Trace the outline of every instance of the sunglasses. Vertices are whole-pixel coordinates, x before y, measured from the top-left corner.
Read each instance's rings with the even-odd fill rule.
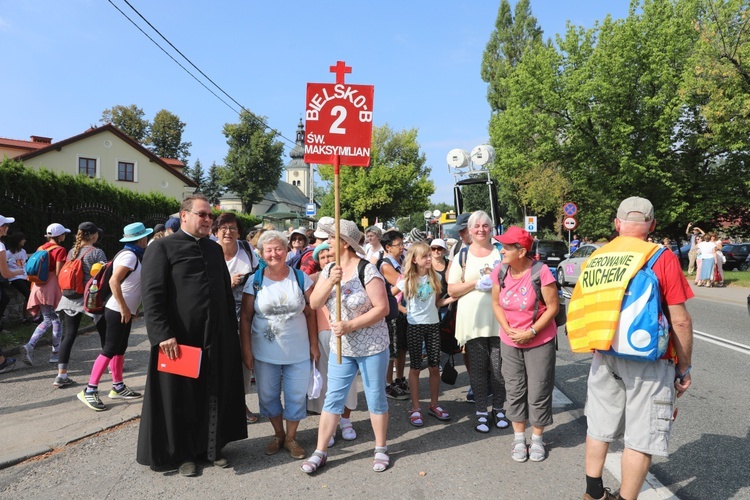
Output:
[[[441,250],[445,250],[441,247],[431,247],[431,250],[434,251]]]
[[[204,219],[206,218],[211,219],[213,218],[213,214],[210,212],[196,212],[190,211],[190,213],[197,215],[199,218]]]

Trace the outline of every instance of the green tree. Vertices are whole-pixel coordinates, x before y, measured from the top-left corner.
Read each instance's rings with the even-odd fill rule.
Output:
[[[283,144],[276,139],[276,132],[266,131],[266,127],[250,112],[243,110],[240,115],[240,122],[236,124],[225,123],[223,131],[230,149],[225,158],[225,166],[221,172],[222,180],[226,187],[236,193],[242,201],[246,212],[250,212],[254,204],[262,200],[264,195],[276,188],[282,175],[283,167],[282,157],[283,149]]]
[[[219,198],[221,197],[225,190],[221,179],[223,168],[219,166],[214,162],[213,162],[209,169],[208,176],[204,183],[201,184],[200,191],[208,198],[211,205],[215,205],[219,203]]]
[[[391,220],[398,216],[425,210],[429,205],[429,198],[434,191],[434,184],[429,178],[430,168],[425,165],[426,159],[417,141],[417,129],[412,129],[395,132],[386,125],[380,127],[374,126],[371,153],[371,166],[366,168],[354,167],[342,167],[340,174],[340,205],[342,218],[357,221],[366,216],[372,222],[377,217],[382,221]],[[319,171],[322,180],[328,183],[328,192],[322,201],[321,215],[334,215],[333,168],[329,165],[321,165]]]
[[[100,121],[102,123],[110,123],[132,138],[140,144],[144,144],[148,139],[150,124],[148,120],[144,118],[145,114],[143,110],[132,103],[130,106],[117,105],[103,111]]]
[[[512,14],[509,0],[501,0],[495,24],[495,28],[491,34],[482,58],[481,77],[488,85],[487,99],[493,112],[500,111],[506,109],[507,90],[505,86],[505,82],[528,49],[536,43],[541,41],[543,33],[531,11],[530,0],[519,0],[515,6],[514,14]]]
[[[182,139],[185,123],[180,120],[178,116],[165,109],[163,109],[156,113],[150,128],[150,135],[148,141],[150,150],[156,155],[163,158],[167,158],[178,159],[186,165],[190,155],[189,148],[193,145],[189,142],[183,142]]]
[[[198,158],[192,168],[186,165],[185,169],[184,174],[193,180],[198,186],[197,190],[201,191],[202,186],[206,183],[206,177],[201,163]]]

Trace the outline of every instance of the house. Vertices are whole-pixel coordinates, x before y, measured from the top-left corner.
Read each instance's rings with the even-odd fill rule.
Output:
[[[31,136],[30,141],[12,139],[8,138],[0,138],[0,160],[5,157],[12,159],[17,157],[37,150],[46,147],[51,144],[52,140],[51,138],[36,136]]]
[[[184,165],[180,160],[160,158],[111,124],[106,124],[88,130],[76,136],[54,143],[49,139],[45,138],[48,142],[35,141],[32,135],[32,141],[15,141],[0,139],[0,152],[26,149],[30,150],[16,157],[28,168],[37,169],[46,168],[56,172],[72,175],[83,174],[93,178],[101,179],[116,187],[127,189],[145,194],[155,192],[179,200],[194,192],[198,185],[194,181],[183,174]]]

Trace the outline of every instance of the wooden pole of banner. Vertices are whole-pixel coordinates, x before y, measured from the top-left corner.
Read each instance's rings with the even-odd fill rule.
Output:
[[[340,158],[339,154],[335,154],[333,159],[334,175],[335,223],[335,260],[336,266],[341,266],[340,243]],[[341,302],[342,295],[341,290],[341,281],[336,286],[336,321],[341,322],[342,313],[341,311],[342,307]],[[337,339],[337,360],[340,365],[342,362],[342,341],[340,335]]]

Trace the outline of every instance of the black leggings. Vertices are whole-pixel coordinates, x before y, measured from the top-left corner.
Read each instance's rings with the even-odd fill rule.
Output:
[[[505,382],[501,372],[501,365],[500,340],[499,336],[485,338],[483,337],[469,340],[465,345],[466,352],[469,357],[471,369],[469,373],[471,386],[474,393],[477,412],[486,412],[490,388],[492,393],[492,405],[494,409],[502,409],[506,398]]]
[[[121,313],[105,308],[104,313],[104,320],[99,323],[106,323],[106,334],[102,350],[102,354],[106,357],[111,358],[117,355],[123,355],[127,348],[132,325],[132,319],[127,323],[121,323]]]
[[[410,368],[416,370],[420,369],[422,360],[423,344],[427,353],[428,367],[439,367],[440,355],[440,336],[439,323],[434,324],[407,324],[407,331],[408,350],[410,358]]]
[[[64,312],[60,314],[63,318],[63,332],[58,359],[58,364],[68,365],[73,345],[77,336],[83,313],[77,313],[73,317]],[[103,317],[96,323],[96,327],[99,334],[102,348],[105,344],[107,323]]]
[[[0,301],[0,317],[1,319],[10,301],[10,291],[11,287],[16,289],[24,298],[24,312],[26,309],[26,304],[30,296],[30,283],[24,279],[17,279],[15,280],[3,282],[1,286],[2,287]]]

